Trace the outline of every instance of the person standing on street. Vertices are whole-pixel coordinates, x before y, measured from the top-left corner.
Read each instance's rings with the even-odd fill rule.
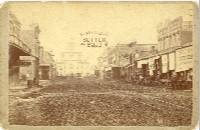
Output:
[[[134,82],[134,75],[132,71],[131,73],[131,83],[133,86]]]

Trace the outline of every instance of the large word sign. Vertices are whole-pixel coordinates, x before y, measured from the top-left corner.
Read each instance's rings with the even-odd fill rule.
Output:
[[[107,34],[100,32],[85,32],[87,33],[82,33],[80,34],[81,38],[81,44],[79,44],[85,46],[90,47],[103,47],[108,46],[107,35]]]
[[[176,50],[176,72],[178,72],[188,70],[188,69],[193,67],[193,58],[192,47],[187,47],[185,48],[181,48],[183,49]]]

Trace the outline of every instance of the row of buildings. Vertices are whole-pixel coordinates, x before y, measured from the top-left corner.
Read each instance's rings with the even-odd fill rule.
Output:
[[[9,83],[11,84],[15,84],[29,81],[29,85],[30,83],[39,84],[40,79],[41,80],[48,80],[54,77],[55,70],[54,63],[53,55],[49,52],[44,50],[44,49],[41,45],[39,38],[40,33],[41,31],[38,24],[37,23],[33,23],[28,26],[26,26],[22,25],[15,15],[11,12],[9,7],[5,6],[0,10],[0,14],[3,19],[2,19],[0,24],[2,29],[1,32],[4,36],[6,38],[4,44],[3,42],[5,49],[2,50],[9,50],[4,54],[5,58],[7,56],[9,60],[8,59],[8,63],[9,69],[8,67]]]
[[[150,77],[155,80],[158,79],[165,79],[169,80],[176,77],[180,80],[192,80],[193,57],[192,50],[192,21],[183,21],[183,17],[179,17],[169,22],[163,26],[158,26],[157,31],[157,35],[158,35],[156,44],[139,44],[135,41],[131,43],[127,44],[118,44],[114,47],[106,49],[102,55],[98,58],[99,64],[95,71],[96,76],[103,78],[119,79],[123,78],[128,81],[132,79],[137,79],[141,77],[144,78]]]

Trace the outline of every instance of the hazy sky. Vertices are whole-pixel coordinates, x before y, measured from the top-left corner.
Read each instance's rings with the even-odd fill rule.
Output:
[[[147,44],[153,43],[157,44],[157,35],[156,28],[159,23],[168,19],[174,20],[173,19],[179,16],[183,16],[185,20],[191,20],[192,11],[189,9],[192,9],[192,5],[188,3],[186,4],[182,3],[172,4],[149,4],[139,3],[141,4],[126,2],[120,2],[94,3],[96,2],[89,3],[71,2],[59,3],[54,2],[50,3],[42,2],[29,2],[25,3],[20,2],[16,3],[12,3],[11,8],[12,12],[17,16],[22,25],[28,25],[34,22],[39,23],[41,31],[40,37],[41,45],[48,50],[53,50],[55,54],[67,50],[69,42],[76,45],[78,51],[79,50],[85,54],[92,60],[95,62],[96,57],[101,53],[103,48],[89,48],[80,46],[80,34],[89,31],[95,31],[104,32],[108,34],[108,41],[109,46],[119,43],[127,43],[136,40],[140,44],[144,43]]]

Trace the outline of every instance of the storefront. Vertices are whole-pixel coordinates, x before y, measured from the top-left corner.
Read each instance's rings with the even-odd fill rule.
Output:
[[[125,71],[127,75],[126,79],[129,83],[131,80],[131,76],[135,77],[135,71],[134,64],[130,64],[126,66],[125,67]]]
[[[137,73],[138,71],[137,75],[145,77],[149,75],[148,62],[149,59],[145,59],[137,61],[137,68],[138,70]]]
[[[193,61],[192,46],[188,46],[190,47],[187,47],[176,50],[176,65],[175,63],[176,68],[175,70],[177,74],[178,77],[182,80],[190,80],[192,79],[192,75]]]
[[[48,65],[41,65],[40,68],[39,77],[40,75],[40,80],[49,80],[50,78],[50,66]]]
[[[164,54],[162,55],[161,56],[161,65],[162,63],[161,72],[161,77],[159,78],[164,79],[168,79],[168,66],[169,68],[168,63],[168,54]]]
[[[120,79],[120,73],[121,67],[112,67],[112,78],[115,79]]]
[[[109,79],[112,78],[112,68],[111,67],[107,67],[106,69],[105,67],[104,73],[104,77],[105,79]]]
[[[155,66],[154,75],[156,79],[159,79],[161,75],[161,71],[162,67],[161,62],[161,57],[160,56],[156,59],[155,60]]]
[[[157,60],[161,57],[157,56],[155,56],[150,58],[149,59],[149,63],[148,61],[149,69],[149,75],[155,77],[156,75],[155,71],[156,73],[156,60]]]
[[[170,52],[172,53],[169,53],[168,57],[169,57],[168,61],[169,59],[169,68],[168,77],[171,78],[175,77],[176,74],[175,69],[176,60],[175,59],[175,52]]]

